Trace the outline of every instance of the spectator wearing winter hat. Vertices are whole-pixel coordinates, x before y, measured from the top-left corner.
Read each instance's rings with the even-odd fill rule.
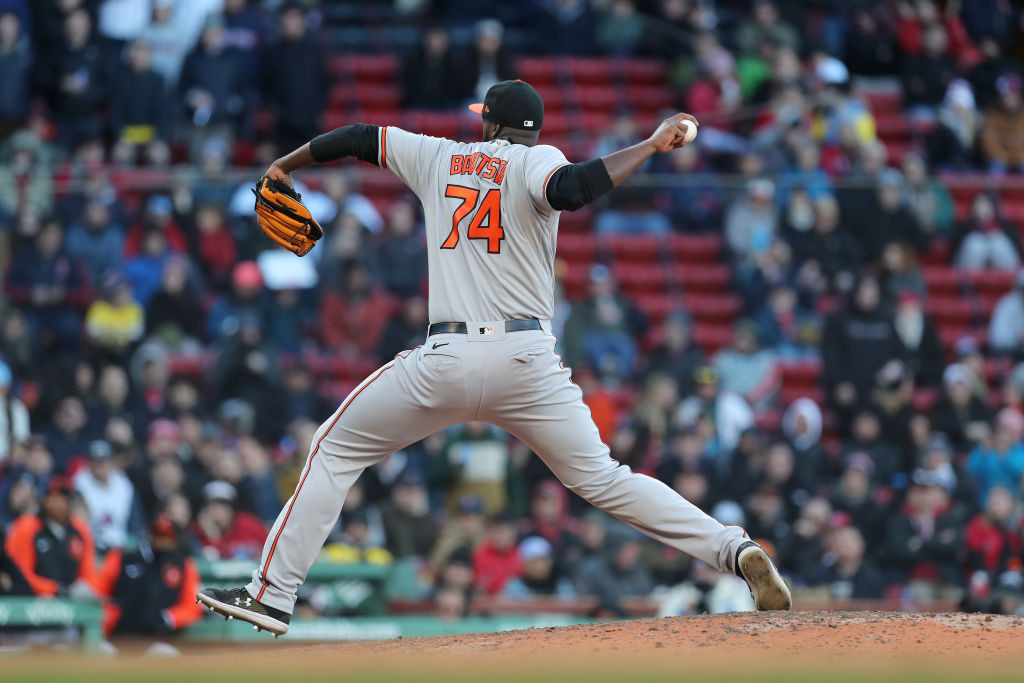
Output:
[[[1019,171],[1024,170],[1024,106],[1022,106],[1022,80],[1017,74],[1008,74],[998,78],[997,85],[1000,100],[997,105],[986,110],[981,133],[981,148],[992,172],[997,173]]]
[[[894,323],[897,334],[904,348],[904,355],[917,387],[935,387],[941,383],[941,370],[945,357],[945,352],[937,331],[924,311],[921,298],[916,292],[907,290],[898,294]]]
[[[988,433],[988,423],[990,412],[984,402],[972,392],[972,372],[963,365],[954,364],[947,367],[943,374],[944,391],[933,408],[931,415],[934,429],[946,434],[956,450],[965,450],[982,441]]]
[[[237,491],[230,483],[223,481],[210,481],[203,489],[205,503],[197,515],[193,528],[193,533],[203,555],[212,559],[233,559],[254,560],[259,558],[268,530],[256,516],[244,511],[236,509]]]
[[[17,447],[28,439],[30,432],[30,418],[26,408],[19,398],[12,394],[13,376],[10,367],[0,360],[0,466],[9,458]]]
[[[521,567],[521,574],[506,583],[502,591],[503,596],[513,599],[524,599],[540,597],[556,597],[560,599],[572,598],[575,594],[571,581],[560,573],[554,558],[553,548],[547,540],[538,536],[529,536],[519,543],[518,550]]]
[[[889,519],[886,528],[884,547],[890,573],[889,580],[907,585],[913,595],[923,598],[958,596],[962,574],[959,554],[963,544],[962,521],[953,508],[950,499],[950,492],[954,484],[945,474],[918,469],[913,473],[905,502],[900,512]]]
[[[988,270],[1015,270],[1020,267],[1021,260],[1020,243],[1015,226],[1004,220],[999,214],[998,195],[980,193],[973,198],[970,216],[958,229],[960,245],[956,255],[956,263],[961,269],[969,271]]]

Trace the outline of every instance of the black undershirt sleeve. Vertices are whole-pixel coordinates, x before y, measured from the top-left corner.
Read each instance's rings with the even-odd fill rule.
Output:
[[[613,184],[602,159],[595,159],[590,161],[563,166],[554,173],[547,184],[546,195],[548,202],[554,209],[572,211],[579,209],[612,190]]]
[[[310,142],[310,152],[317,163],[326,163],[346,157],[353,157],[365,162],[378,164],[379,126],[368,124],[353,124],[344,126],[318,136]]]

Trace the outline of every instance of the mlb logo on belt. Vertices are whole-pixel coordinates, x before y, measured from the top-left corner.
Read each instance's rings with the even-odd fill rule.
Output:
[[[485,327],[479,327],[479,335],[494,335],[494,330],[493,326],[487,326]]]

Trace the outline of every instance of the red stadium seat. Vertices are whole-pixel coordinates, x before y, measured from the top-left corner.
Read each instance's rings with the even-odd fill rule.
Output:
[[[568,263],[565,272],[561,274],[561,279],[567,298],[574,300],[584,296],[586,292],[589,273],[592,264],[586,263]]]
[[[968,275],[969,280],[974,288],[981,294],[992,296],[1000,296],[1013,288],[1016,277],[1016,271],[987,270],[970,272]]]
[[[604,238],[603,243],[610,251],[614,259],[618,262],[643,263],[657,263],[665,247],[664,241],[660,238],[648,236],[623,236],[618,235]]]
[[[594,216],[593,211],[590,207],[571,212],[562,212],[560,216],[559,225],[559,232],[577,233],[588,232],[592,230]]]
[[[711,354],[723,347],[727,346],[731,343],[733,334],[731,325],[716,323],[708,323],[694,325],[693,337],[696,344],[704,349],[706,353]]]
[[[597,258],[598,247],[595,237],[590,233],[576,234],[563,232],[558,236],[557,247],[557,255],[570,263],[593,263]]]
[[[407,129],[427,135],[451,139],[458,139],[460,130],[460,114],[447,112],[419,111],[412,111],[407,113],[405,119]]]
[[[925,266],[922,270],[923,277],[925,281],[929,296],[944,295],[949,295],[958,291],[960,284],[960,273],[954,268],[944,265],[938,266]]]
[[[660,266],[625,264],[616,263],[613,267],[613,273],[621,289],[630,294],[644,292],[661,291],[665,290],[665,278],[663,270]]]
[[[610,65],[608,60],[603,58],[569,57],[565,63],[572,80],[578,84],[583,83],[608,83],[611,79]]]
[[[630,105],[634,112],[640,114],[657,115],[673,106],[673,96],[671,91],[662,86],[633,85],[631,81],[627,92]]]
[[[686,291],[722,291],[729,287],[731,280],[731,273],[728,267],[720,264],[711,265],[677,264],[675,271],[676,277]]]
[[[823,370],[821,362],[816,360],[809,361],[790,361],[781,364],[782,380],[783,385],[787,386],[808,387],[819,386]]]
[[[929,298],[926,309],[934,324],[939,327],[963,327],[970,326],[978,311],[978,307],[974,301],[957,297],[942,297],[936,296]]]
[[[559,68],[557,61],[551,58],[543,57],[524,57],[518,60],[517,68],[521,79],[536,87],[540,84],[547,83],[553,83],[557,80]]]
[[[640,294],[633,298],[632,302],[647,316],[653,325],[660,325],[668,315],[676,311],[684,310],[683,301],[676,295],[661,293],[653,293],[651,294]]]
[[[610,85],[585,85],[577,85],[575,90],[576,98],[584,113],[593,112],[611,112],[624,100],[624,94],[620,89]]]
[[[650,59],[627,59],[621,65],[621,72],[626,82],[633,84],[655,85],[665,89],[667,79],[667,67],[663,61]]]
[[[670,238],[670,244],[674,257],[680,261],[691,263],[709,263],[717,261],[722,248],[722,239],[716,234],[703,234],[701,235],[675,235]]]
[[[739,295],[721,293],[723,294],[689,294],[684,299],[685,307],[698,322],[732,322],[740,312],[742,305]]]

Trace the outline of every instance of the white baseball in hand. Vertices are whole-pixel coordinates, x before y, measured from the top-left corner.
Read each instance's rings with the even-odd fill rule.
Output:
[[[698,128],[696,124],[688,120],[684,120],[680,122],[684,129],[683,142],[688,143],[692,142],[697,137]]]

